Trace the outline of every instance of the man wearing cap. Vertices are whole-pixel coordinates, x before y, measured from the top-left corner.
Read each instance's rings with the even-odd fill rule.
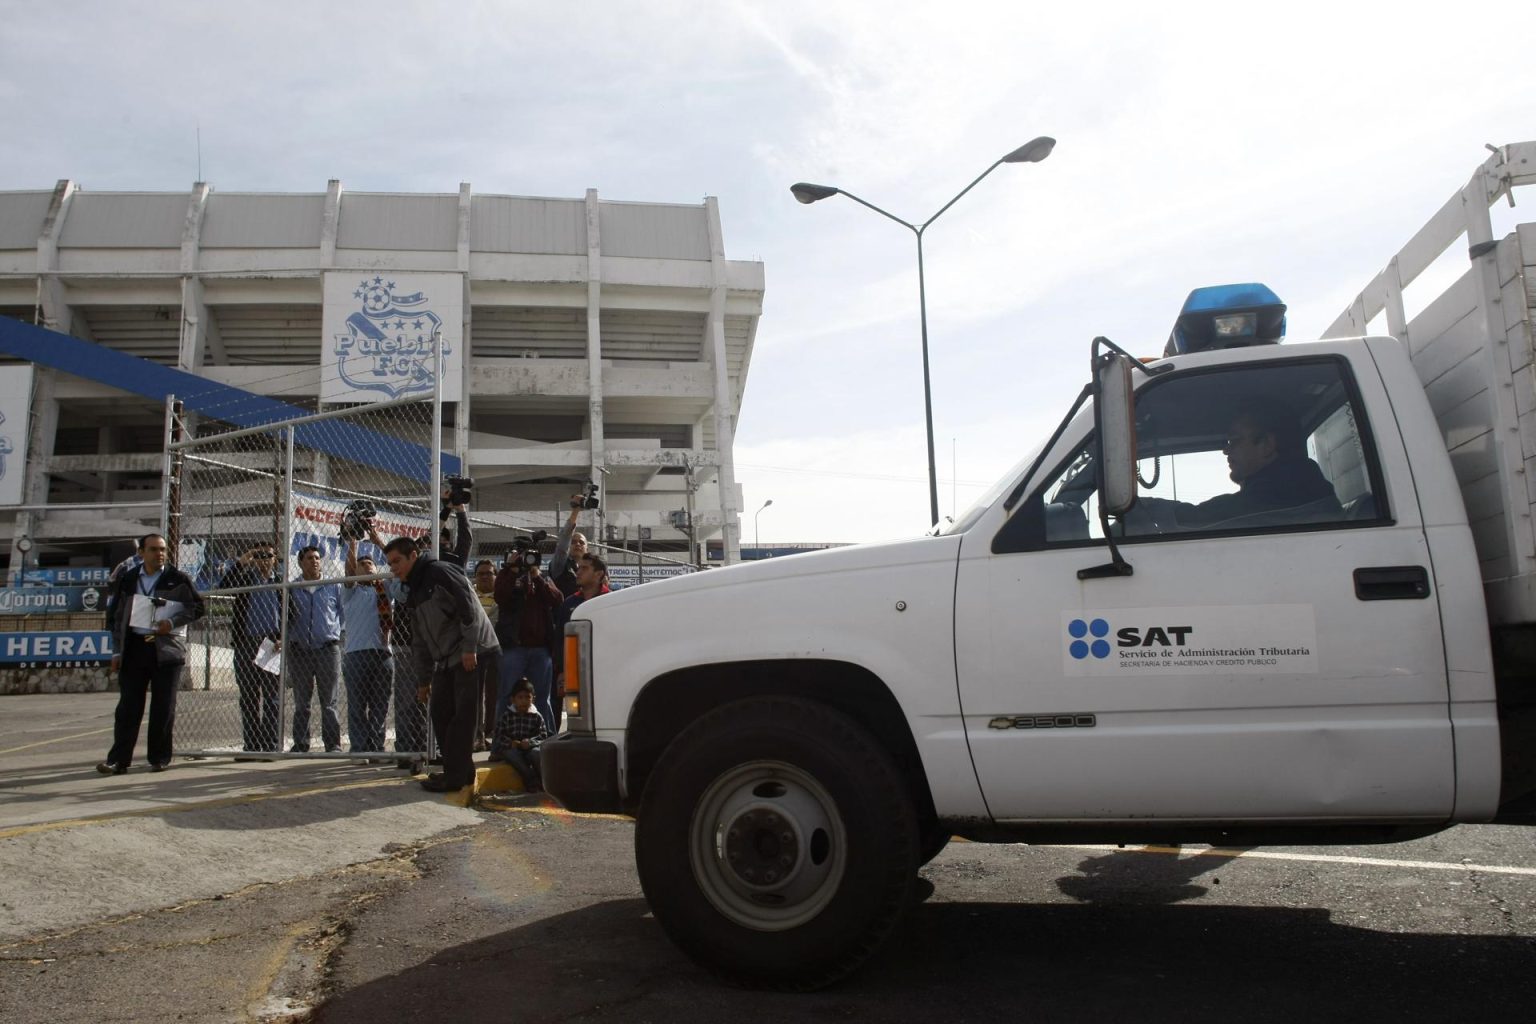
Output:
[[[344,584],[343,602],[345,633],[342,668],[347,697],[348,732],[351,752],[383,752],[385,743],[385,725],[395,674],[389,638],[393,628],[393,602],[404,595],[398,580],[349,581]],[[373,575],[377,572],[373,556],[358,553],[358,540],[347,539],[346,576]]]

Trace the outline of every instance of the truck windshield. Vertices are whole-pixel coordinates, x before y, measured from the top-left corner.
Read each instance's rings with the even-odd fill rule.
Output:
[[[942,525],[937,534],[943,536],[963,533],[976,523],[985,511],[1001,499],[1017,484],[1039,453],[1041,447],[1037,445],[997,480],[971,505],[953,521]]]

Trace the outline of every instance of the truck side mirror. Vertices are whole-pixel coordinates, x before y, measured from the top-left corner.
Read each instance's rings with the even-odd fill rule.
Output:
[[[1099,440],[1099,452],[1102,513],[1121,516],[1132,507],[1137,498],[1136,441],[1131,357],[1111,351],[1099,357],[1095,367],[1095,395],[1094,412],[1096,435]]]

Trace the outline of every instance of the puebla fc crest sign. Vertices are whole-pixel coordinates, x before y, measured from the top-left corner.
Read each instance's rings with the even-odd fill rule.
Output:
[[[458,274],[401,274],[338,271],[326,274],[321,398],[328,402],[364,402],[432,396],[435,347],[442,345],[444,373],[443,400],[460,401],[461,384],[462,280]]]

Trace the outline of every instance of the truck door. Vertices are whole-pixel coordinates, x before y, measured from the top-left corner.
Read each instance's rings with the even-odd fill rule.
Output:
[[[1266,361],[1258,354],[1219,367],[1182,371],[1151,381],[1137,393],[1137,434],[1142,497],[1122,521],[1109,523],[1134,574],[1079,580],[1078,570],[1108,562],[1096,511],[1094,445],[1088,437],[1055,466],[1047,465],[1002,526],[965,534],[957,587],[957,668],[968,737],[989,810],[998,820],[1199,820],[1297,822],[1336,819],[1442,819],[1452,811],[1454,781],[1444,652],[1427,546],[1400,437],[1385,411],[1374,431],[1365,411],[1389,409],[1377,372],[1336,355]]]

